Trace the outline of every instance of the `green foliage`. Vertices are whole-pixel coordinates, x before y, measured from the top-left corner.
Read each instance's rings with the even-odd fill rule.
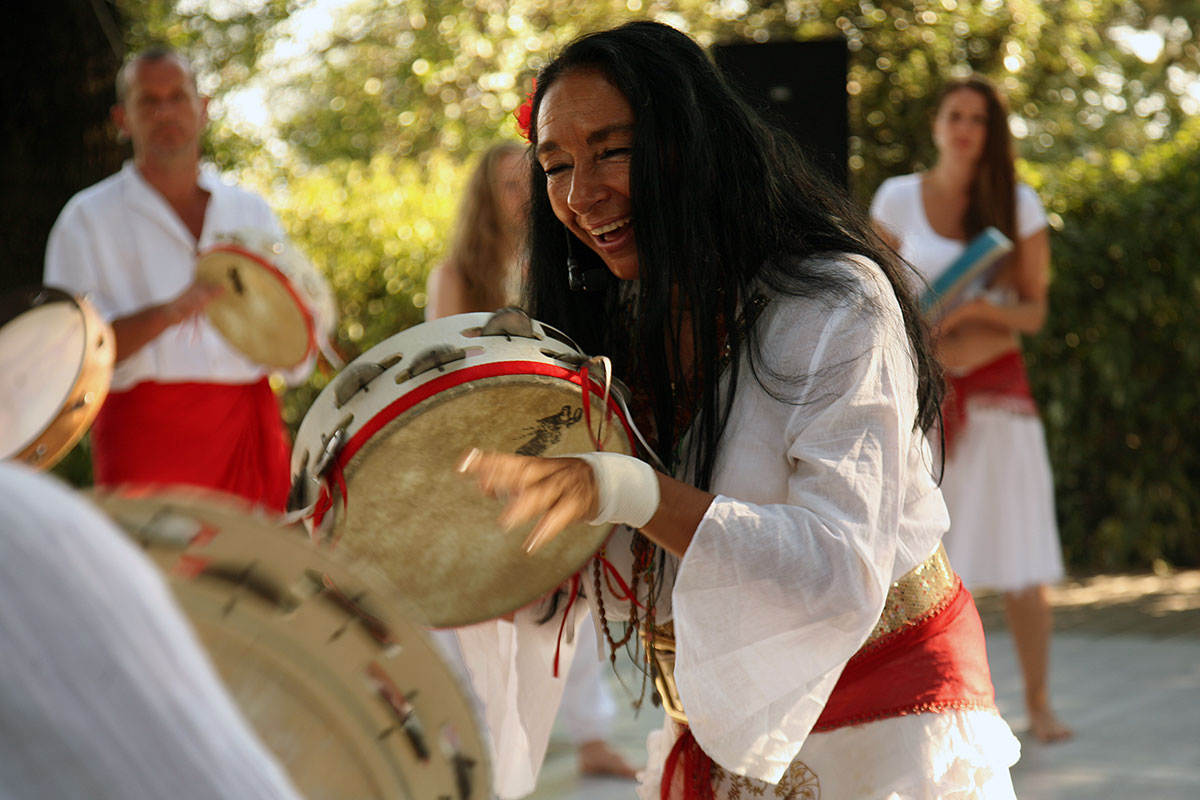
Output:
[[[1200,51],[1182,14],[1195,11],[1195,3],[1139,3],[1081,0],[938,2],[886,3],[833,3],[842,9],[835,23],[846,34],[854,56],[849,78],[852,117],[851,166],[860,198],[865,202],[883,178],[932,164],[933,152],[927,131],[938,88],[944,80],[976,71],[992,77],[1007,93],[1020,148],[1024,156],[1039,162],[1052,162],[1119,148],[1133,150],[1168,139],[1188,115],[1200,112],[1200,105],[1184,88],[1200,69]],[[1161,35],[1162,51],[1148,62],[1130,50],[1130,34]]]
[[[435,153],[424,165],[380,155],[367,162],[342,159],[315,168],[299,165],[258,189],[281,211],[281,219],[292,240],[326,276],[338,297],[342,315],[334,344],[348,361],[388,336],[422,321],[425,277],[443,256],[460,189],[467,176],[465,168],[444,155]],[[326,371],[318,371],[306,386],[291,391],[285,399],[285,418],[293,428],[298,425],[313,398],[332,376]]]
[[[1200,121],[1192,120],[1173,141],[1134,158],[1121,151],[1028,169],[1027,176],[1049,203],[1058,230],[1052,238],[1054,271],[1047,328],[1028,343],[1031,380],[1042,405],[1056,478],[1058,509],[1064,544],[1072,565],[1106,569],[1145,566],[1160,558],[1171,564],[1200,565],[1200,540],[1196,535],[1200,514],[1200,418],[1197,413],[1197,377],[1200,373],[1200,280],[1194,267],[1200,254]]]
[[[129,52],[136,52],[152,44],[167,44],[186,54],[194,64],[201,92],[212,96],[218,88],[235,86],[247,80],[256,69],[264,50],[273,42],[267,33],[289,17],[301,3],[294,0],[221,0],[217,2],[152,0],[116,0],[117,9],[124,21],[125,43]]]
[[[75,447],[62,458],[50,471],[55,475],[73,486],[80,487],[87,487],[93,485],[93,475],[91,458],[90,435],[85,435]]]

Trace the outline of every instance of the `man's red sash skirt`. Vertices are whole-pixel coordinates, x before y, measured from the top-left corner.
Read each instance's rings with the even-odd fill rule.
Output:
[[[285,508],[289,485],[289,442],[281,422],[277,398],[265,378],[253,384],[171,383],[143,382],[126,391],[110,393],[90,430],[96,485],[101,486],[136,485],[187,485],[209,488],[236,495],[281,512]]]

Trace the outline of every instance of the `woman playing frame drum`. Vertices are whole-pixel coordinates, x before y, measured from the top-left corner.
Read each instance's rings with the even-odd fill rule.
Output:
[[[1012,798],[1010,771],[1020,746],[996,711],[979,616],[939,545],[949,522],[924,431],[937,419],[941,375],[903,267],[839,191],[815,178],[791,142],[768,128],[732,90],[692,39],[662,24],[639,22],[579,39],[541,70],[531,108],[530,312],[567,332],[587,352],[607,355],[634,392],[631,409],[659,465],[603,452],[548,460],[470,451],[459,466],[487,492],[510,498],[501,522],[514,526],[536,519],[526,546],[534,550],[576,519],[618,527],[592,566],[588,594],[610,646],[641,640],[668,719],[650,739],[642,798],[732,797]],[[520,658],[560,628],[518,619],[515,657],[490,667],[506,675],[505,696],[485,697],[491,718],[508,720],[500,736],[532,736],[548,712],[527,701],[550,676]]]

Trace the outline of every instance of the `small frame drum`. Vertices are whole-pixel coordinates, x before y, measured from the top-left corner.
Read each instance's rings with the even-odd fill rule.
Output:
[[[111,327],[86,300],[52,288],[34,287],[0,297],[0,458],[13,458],[39,469],[48,469],[69,452],[89,428],[109,392],[117,344]]]
[[[288,509],[314,508],[306,522],[317,538],[332,541],[354,559],[379,564],[433,627],[454,627],[496,618],[541,598],[578,571],[603,544],[611,528],[575,523],[531,556],[521,546],[532,525],[506,533],[497,522],[504,503],[483,496],[471,480],[456,473],[455,464],[469,447],[541,457],[596,451],[594,427],[604,418],[616,418],[599,433],[602,450],[633,454],[633,434],[619,403],[610,395],[606,404],[585,371],[588,358],[565,336],[512,308],[493,313],[461,314],[421,324],[386,339],[352,362],[317,397],[298,429],[292,457],[293,487]],[[588,409],[583,407],[585,381],[590,388]]]
[[[324,279],[302,254],[289,244],[261,231],[245,230],[233,234],[201,252],[196,262],[196,280],[223,286],[225,291],[210,302],[205,310],[211,322],[230,344],[256,363],[270,367],[287,368],[298,366],[320,349],[328,351],[327,344],[336,326],[337,314],[333,296]]]
[[[214,493],[178,488],[150,493],[100,493],[92,497],[143,548],[162,570],[246,718],[288,773],[301,794],[310,800],[426,800],[433,798],[486,800],[492,795],[488,748],[471,702],[427,635],[411,621],[393,587],[378,576],[318,550],[299,527],[284,527],[238,500]]]

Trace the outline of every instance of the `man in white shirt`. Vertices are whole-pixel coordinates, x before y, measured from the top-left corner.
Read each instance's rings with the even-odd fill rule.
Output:
[[[117,350],[112,390],[91,431],[96,484],[195,484],[229,492],[282,510],[288,487],[288,441],[280,420],[278,402],[267,381],[267,371],[232,349],[201,313],[220,290],[194,280],[196,252],[236,229],[255,228],[283,237],[278,221],[262,198],[225,183],[200,167],[200,139],[206,123],[207,98],[200,97],[192,69],[184,57],[161,47],[133,56],[119,72],[112,121],[132,142],[134,157],[120,172],[72,197],[54,226],[47,246],[45,283],[87,296],[114,328]],[[311,362],[290,378],[302,378]]]

